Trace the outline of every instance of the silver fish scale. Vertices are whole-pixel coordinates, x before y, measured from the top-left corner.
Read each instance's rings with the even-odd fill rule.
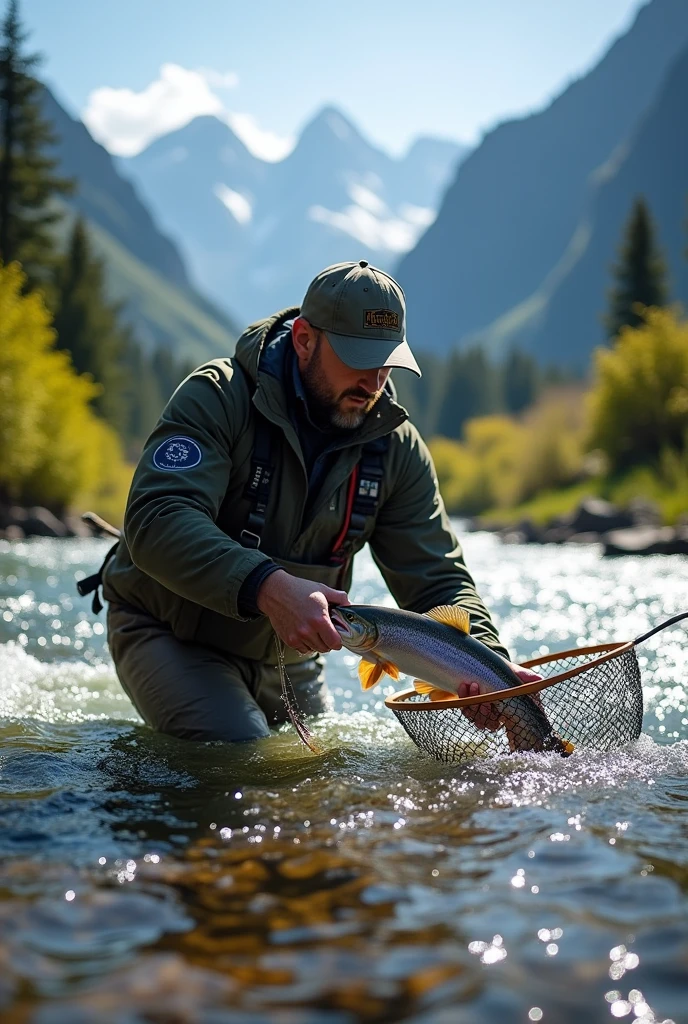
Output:
[[[501,657],[473,637],[436,620],[400,610],[375,609],[374,620],[378,630],[378,639],[372,651],[379,659],[391,662],[403,673],[456,694],[461,681],[478,681],[481,693],[504,691],[520,683]],[[529,696],[518,696],[505,701],[495,701],[492,706],[507,729],[514,749],[539,750],[556,746],[560,741],[553,734],[548,718],[540,706]]]
[[[419,621],[416,615],[397,610],[388,612],[376,608],[375,620],[379,633],[374,650],[379,657],[396,665],[401,672],[452,692],[457,692],[458,684],[465,679],[485,684],[485,692],[510,688],[520,681],[514,676],[510,679],[511,673],[500,657],[474,638],[462,633],[453,627],[426,617]]]

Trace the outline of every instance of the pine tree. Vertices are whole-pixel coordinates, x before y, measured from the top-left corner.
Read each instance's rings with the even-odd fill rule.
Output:
[[[151,360],[130,333],[126,340],[123,360],[126,367],[126,373],[124,394],[126,409],[126,418],[122,432],[129,457],[135,460],[154,425],[165,403],[161,388],[152,369]]]
[[[97,412],[118,430],[124,429],[127,416],[123,362],[128,346],[126,330],[120,322],[121,308],[106,298],[103,263],[93,254],[84,223],[79,218],[74,224],[70,237],[67,252],[57,273],[55,328],[58,338],[58,347],[69,352],[73,364],[79,373],[89,373],[102,388],[94,403]]]
[[[540,372],[536,362],[531,356],[515,348],[508,353],[503,366],[503,381],[502,388],[505,410],[512,414],[516,414],[530,407],[534,402],[541,388]]]
[[[27,55],[22,51],[28,35],[23,31],[19,14],[18,0],[9,0],[0,35],[0,259],[6,264],[15,260],[21,263],[28,280],[28,288],[48,283],[57,258],[51,229],[61,215],[54,202],[55,198],[71,191],[72,183],[54,173],[58,162],[46,152],[56,141],[49,125],[42,116],[41,105],[42,85],[32,76],[41,59],[37,54]]]
[[[458,352],[451,356],[446,365],[446,386],[437,423],[437,434],[458,440],[462,435],[465,422],[472,418],[488,415],[502,408],[502,402],[499,371],[486,357],[483,349],[479,345],[462,352]]]
[[[144,442],[152,430],[169,398],[177,387],[195,368],[194,364],[179,360],[166,349],[158,349],[151,356],[144,351],[133,336],[129,335],[126,340],[123,358],[123,364],[126,368],[124,391],[126,417],[122,432],[129,457],[133,460],[137,459]]]
[[[605,320],[608,338],[615,338],[624,326],[637,327],[644,323],[640,307],[662,307],[668,303],[667,269],[657,244],[655,229],[647,206],[643,198],[637,198],[633,206],[619,254],[619,259],[613,270],[616,281],[610,293],[610,308]]]

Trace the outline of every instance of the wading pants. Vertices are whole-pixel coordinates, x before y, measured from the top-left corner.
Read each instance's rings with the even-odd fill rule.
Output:
[[[158,731],[184,739],[236,741],[256,739],[270,735],[270,727],[285,721],[288,716],[281,695],[279,672],[277,665],[253,661],[209,648],[177,640],[167,626],[138,609],[111,603],[108,609],[108,643],[122,687],[146,723]],[[303,715],[319,714],[326,709],[326,692],[322,655],[288,667],[288,674],[295,692],[299,709]]]

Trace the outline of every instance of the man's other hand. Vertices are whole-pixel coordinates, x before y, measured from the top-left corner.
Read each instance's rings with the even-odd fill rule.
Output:
[[[342,648],[342,642],[330,619],[329,605],[349,605],[350,601],[346,593],[311,581],[293,576],[282,569],[269,575],[258,591],[257,604],[259,611],[268,617],[275,632],[286,645],[304,655],[315,652],[325,653]]]
[[[463,714],[478,728],[490,731],[495,731],[500,728],[501,724],[498,711],[496,710],[493,702],[486,702],[461,709]],[[522,683],[536,681],[542,678],[539,674],[531,669],[525,668],[514,663],[506,662]],[[458,697],[478,696],[481,691],[478,682],[464,682],[459,685]],[[533,699],[538,700],[538,695],[533,693]]]

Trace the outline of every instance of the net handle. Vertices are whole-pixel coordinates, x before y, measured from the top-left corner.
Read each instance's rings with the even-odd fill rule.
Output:
[[[680,613],[670,618],[639,637],[632,641],[633,646],[635,646],[642,643],[657,633],[668,627],[688,618],[688,611]]]
[[[509,687],[508,691],[493,691],[480,695],[437,701],[410,702],[410,698],[417,695],[417,691],[413,689],[396,692],[385,700],[385,706],[393,710],[403,707],[404,711],[422,711],[469,707],[498,700],[533,694],[558,683],[573,678],[581,673],[622,655],[633,649],[637,641],[626,641],[561,651],[524,662],[522,667],[529,668],[555,660],[590,654],[601,653],[599,657],[551,677],[521,684],[517,686]]]
[[[600,654],[600,656],[567,671],[545,679],[510,687],[508,693],[509,698],[536,693],[555,684],[575,677],[580,674],[628,652],[662,630],[688,618],[688,612],[683,612],[672,617],[645,633],[630,641],[604,644],[551,653],[522,663],[522,667],[531,668],[557,660],[589,654]],[[396,692],[385,700],[385,706],[393,710],[401,708],[406,711],[425,711],[467,707],[502,699],[506,696],[503,691],[491,692],[485,694],[449,700],[414,702],[410,701],[411,697],[417,695],[415,688]]]

